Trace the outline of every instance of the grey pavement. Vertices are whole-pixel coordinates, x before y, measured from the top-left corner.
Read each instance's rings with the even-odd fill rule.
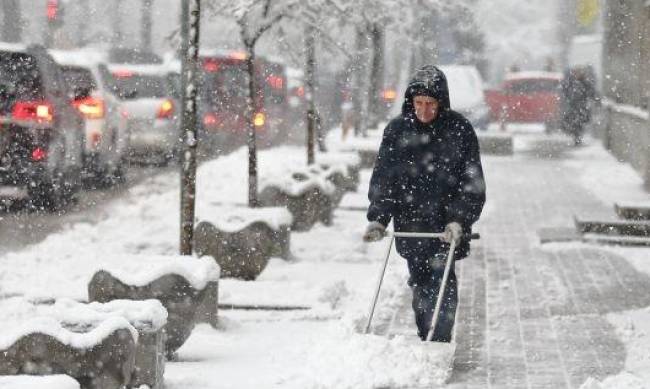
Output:
[[[446,387],[453,388],[578,388],[589,377],[600,379],[620,372],[625,365],[625,350],[604,314],[650,306],[650,277],[637,271],[624,259],[597,246],[555,244],[551,249],[539,244],[538,230],[547,227],[572,227],[574,214],[614,218],[612,206],[606,206],[576,182],[579,173],[561,163],[564,159],[572,158],[572,150],[566,149],[540,155],[533,152],[517,153],[511,157],[483,157],[487,182],[488,202],[484,216],[476,227],[483,238],[474,244],[472,255],[458,263],[457,269],[460,285],[460,303],[456,331],[457,348],[451,377]],[[393,321],[390,332],[403,333],[412,323],[409,299],[405,297],[403,303],[392,315],[403,319]]]

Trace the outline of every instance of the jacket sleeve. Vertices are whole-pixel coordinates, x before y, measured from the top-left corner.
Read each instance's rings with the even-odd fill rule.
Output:
[[[462,156],[458,169],[459,185],[458,183],[457,191],[452,198],[447,210],[448,223],[454,221],[460,223],[466,233],[471,232],[471,227],[479,218],[483,208],[486,198],[486,187],[480,157],[479,146],[477,136],[468,121],[465,125],[470,126],[464,137],[461,148]]]
[[[391,123],[390,122],[384,131],[382,140],[371,178],[370,183],[368,196],[370,203],[367,215],[367,220],[378,222],[387,227],[394,215],[395,205],[394,192],[395,172],[397,161],[397,151],[395,147],[395,138]]]

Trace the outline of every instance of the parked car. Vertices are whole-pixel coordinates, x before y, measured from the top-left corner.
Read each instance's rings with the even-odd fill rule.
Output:
[[[562,77],[561,73],[549,72],[527,72],[508,73],[498,89],[487,91],[486,96],[490,111],[490,119],[494,121],[529,123],[545,123],[547,128],[556,126],[559,121],[561,85]]]
[[[446,75],[450,91],[450,97],[451,107],[465,116],[472,124],[475,128],[483,130],[487,129],[489,118],[488,106],[485,99],[483,79],[475,66],[467,65],[445,65],[439,67]]]
[[[161,65],[108,64],[103,70],[102,76],[115,96],[121,100],[121,114],[126,123],[129,135],[129,158],[133,160],[143,160],[147,162],[155,162],[166,163],[176,157],[180,146],[180,127],[179,102],[174,96],[174,87],[171,83],[168,67]]]
[[[109,183],[123,176],[126,166],[125,162],[128,150],[128,131],[125,119],[122,114],[121,101],[115,96],[109,92],[109,87],[101,75],[102,71],[102,56],[85,50],[75,51],[50,50],[50,52],[56,61],[61,65],[64,79],[71,93],[71,97],[73,104],[84,117],[85,125],[85,144],[84,157],[85,175],[105,183]]]
[[[0,49],[0,196],[16,199],[30,199],[35,206],[56,209],[70,201],[80,188],[80,175],[83,165],[83,148],[84,138],[82,117],[68,100],[68,93],[60,68],[43,47],[1,44]]]

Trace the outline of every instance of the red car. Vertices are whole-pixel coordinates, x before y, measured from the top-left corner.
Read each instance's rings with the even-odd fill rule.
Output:
[[[560,111],[560,101],[562,74],[551,72],[517,72],[508,74],[498,90],[486,90],[486,100],[489,107],[491,121],[515,122],[524,123],[541,123],[552,124],[558,122]]]

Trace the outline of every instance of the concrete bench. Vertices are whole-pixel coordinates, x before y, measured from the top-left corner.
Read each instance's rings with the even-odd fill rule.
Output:
[[[93,326],[81,329],[66,325],[56,318],[50,315],[51,311],[43,312],[40,307],[32,306],[21,298],[2,301],[3,318],[0,337],[0,375],[41,375],[64,374],[74,378],[83,389],[118,389],[124,387],[130,383],[135,366],[135,362],[138,333],[124,317],[111,316]]]
[[[104,261],[99,260],[100,265],[88,285],[88,296],[90,301],[106,303],[115,300],[141,300],[158,299],[168,312],[167,322],[165,326],[165,348],[167,356],[171,356],[187,339],[197,323],[204,321],[216,327],[217,321],[219,267],[215,260],[207,257],[199,258],[183,256],[125,255],[117,255]]]
[[[625,219],[634,220],[641,220],[650,221],[650,203],[638,204],[633,204],[615,203],[615,210],[618,216]]]
[[[514,149],[512,136],[508,134],[493,134],[479,133],[478,136],[480,151],[483,154],[500,155],[504,156],[513,155]]]
[[[80,389],[79,383],[71,377],[64,375],[47,375],[41,376],[19,375],[17,376],[0,376],[0,389]]]
[[[280,257],[288,260],[290,256],[290,234],[292,222],[292,216],[286,208],[243,208],[225,209],[219,214],[199,222],[196,227],[194,237],[196,253],[200,256],[206,255],[215,259],[220,265],[222,276],[253,280],[263,271],[271,257]]]

